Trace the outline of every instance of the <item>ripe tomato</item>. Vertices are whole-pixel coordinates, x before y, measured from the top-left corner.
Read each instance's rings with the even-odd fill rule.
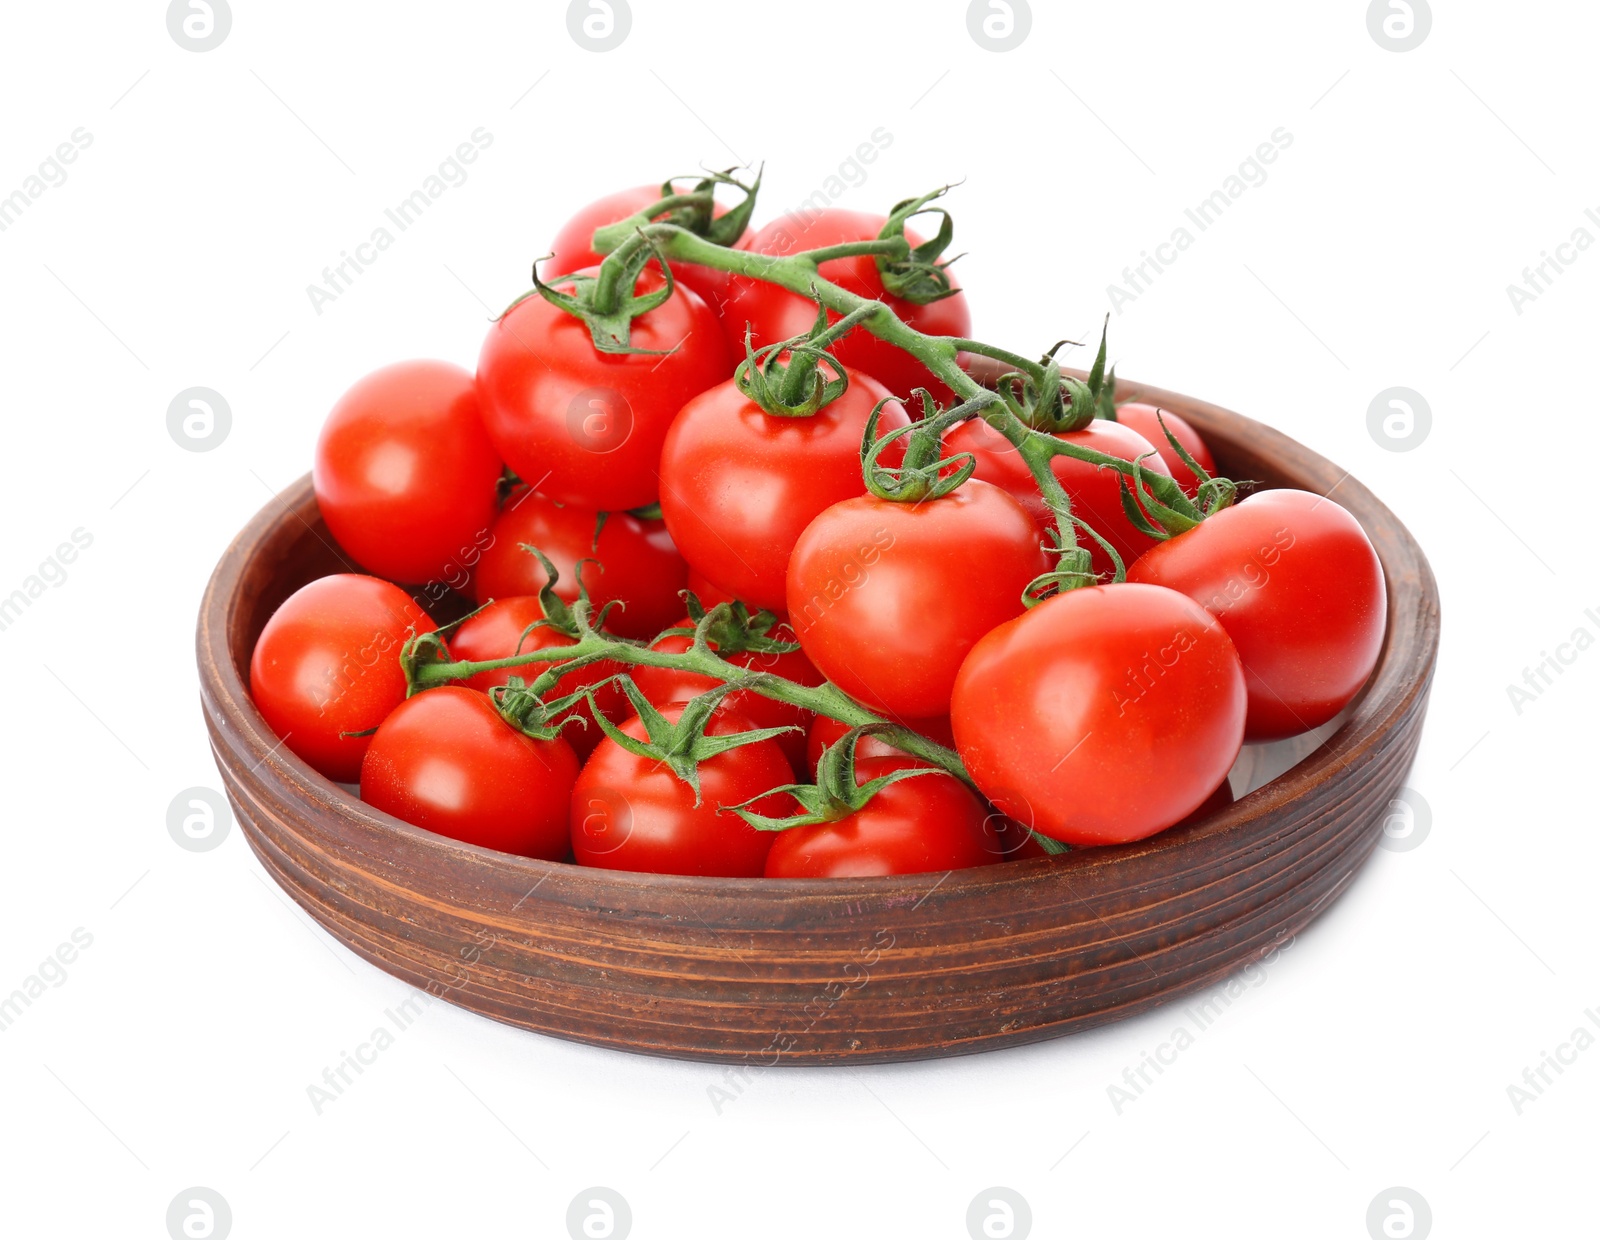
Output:
[[[1383,569],[1360,523],[1337,503],[1302,490],[1267,490],[1212,515],[1199,526],[1150,550],[1129,570],[1129,579],[1182,591],[1218,617],[1240,653],[1249,694],[1247,740],[1271,740],[1310,730],[1332,719],[1353,699],[1374,669],[1387,625]]]
[[[849,725],[825,715],[816,715],[807,733],[805,757],[807,770],[815,777],[823,751],[843,738],[851,729]],[[857,761],[880,758],[899,760],[911,765],[930,765],[901,751],[879,736],[869,733],[859,738],[856,748]],[[948,718],[904,720],[905,726],[946,747],[954,748],[954,738]]]
[[[874,709],[903,720],[948,715],[951,690],[962,659],[984,633],[1022,612],[1021,591],[1048,567],[1038,527],[1025,509],[1000,488],[973,479],[946,496],[914,505],[865,496],[835,504],[817,517],[803,532],[789,563],[787,592],[790,621],[811,661],[839,688]]]
[[[1169,442],[1162,429],[1162,422],[1189,454],[1209,475],[1215,475],[1216,467],[1211,452],[1198,431],[1178,414],[1146,404],[1126,403],[1117,408],[1117,423],[1134,431],[1154,446],[1169,472],[1188,495],[1193,496],[1198,492],[1199,483]]]
[[[535,294],[508,310],[491,328],[480,353],[477,377],[485,428],[507,464],[533,488],[560,502],[606,511],[641,508],[656,502],[661,445],[672,419],[690,398],[727,378],[733,368],[717,317],[695,293],[679,286],[665,303],[632,321],[631,347],[655,353],[602,353],[594,347],[587,324]]]
[[[1119,843],[1145,838],[1182,820],[1211,796],[1236,759],[1243,740],[1246,693],[1239,657],[1222,626],[1203,608],[1178,592],[1145,585],[1122,584],[1078,589],[1053,597],[990,633],[975,647],[961,668],[952,699],[952,722],[959,751],[976,784],[1000,810],[1045,835],[1077,846]]]
[[[478,601],[538,594],[546,582],[546,573],[536,556],[520,549],[524,543],[536,547],[550,559],[561,575],[555,592],[570,604],[578,599],[578,560],[598,560],[583,566],[581,580],[597,614],[604,602],[619,601],[626,605],[611,612],[607,630],[626,637],[646,639],[671,626],[682,613],[687,569],[662,521],[642,519],[625,512],[608,513],[596,540],[597,511],[559,504],[540,494],[522,489],[512,494],[491,529],[489,545],[483,550],[472,584]]]
[[[1111,544],[1128,564],[1157,541],[1140,532],[1128,519],[1121,502],[1118,471],[1102,468],[1064,456],[1055,456],[1051,466],[1072,503],[1074,515],[1082,519]],[[1003,488],[1030,511],[1042,531],[1049,528],[1053,521],[1031,472],[1011,442],[981,418],[964,422],[945,436],[947,452],[972,452],[977,462],[974,476]],[[1137,433],[1118,423],[1098,419],[1081,430],[1059,434],[1060,439],[1128,460],[1152,451],[1152,445]],[[1079,531],[1079,543],[1091,552],[1094,571],[1108,575],[1114,570],[1110,559],[1099,545]],[[1145,458],[1143,467],[1153,473],[1168,474],[1167,466],[1158,455]]]
[[[771,833],[756,830],[725,806],[737,805],[793,781],[793,773],[781,749],[771,739],[751,742],[699,764],[700,796],[662,762],[634,755],[608,737],[598,746],[585,765],[572,792],[571,813],[574,856],[579,864],[621,870],[674,874],[743,877],[761,876],[772,841]],[[746,717],[719,710],[706,730],[711,737],[747,731],[754,727]],[[648,734],[636,716],[621,725],[622,732],[642,741]],[[769,798],[752,807],[764,812],[782,812],[783,798]],[[681,707],[666,707],[661,712],[672,722],[681,715]]]
[[[998,859],[986,824],[991,811],[959,780],[943,771],[900,780],[879,790],[864,808],[832,822],[795,827],[777,832],[766,861],[766,878],[819,878],[875,876],[957,870],[990,864]],[[855,771],[861,784],[912,764],[901,760],[877,758],[859,762]]]
[[[462,842],[507,853],[556,861],[565,859],[570,849],[568,822],[572,787],[580,771],[578,760],[566,739],[535,740],[503,721],[486,694],[463,686],[445,685],[407,699],[388,716],[373,737],[360,770],[361,800],[409,823]]]
[[[747,323],[758,347],[807,333],[817,317],[816,303],[768,282],[735,275],[730,283],[731,295],[724,317],[731,339],[742,343]],[[821,276],[864,298],[884,301],[899,318],[925,334],[965,338],[971,335],[971,317],[963,292],[922,306],[887,294],[872,256],[828,260],[819,266]],[[805,250],[877,238],[887,217],[829,207],[820,211],[805,210],[780,217],[759,230],[743,248],[756,253],[782,256]],[[867,372],[900,398],[907,398],[914,387],[926,387],[943,404],[952,398],[950,389],[910,355],[858,326],[829,349],[843,364]],[[908,228],[904,235],[914,248],[924,241]],[[842,317],[830,312],[830,322]]]
[[[409,361],[387,366],[361,379],[340,398],[325,421],[315,451],[313,477],[319,508],[334,538],[363,567],[380,576],[417,585],[456,578],[494,519],[501,462],[483,427],[473,375],[444,361]]]
[[[662,197],[660,185],[646,185],[616,192],[589,204],[568,220],[557,233],[552,247],[553,253],[544,265],[544,278],[548,279],[600,264],[603,257],[592,249],[592,237],[597,228],[626,218],[646,209]],[[670,266],[676,279],[692,290],[720,315],[728,299],[729,273],[697,264],[674,262]],[[718,202],[713,212],[718,218],[726,213],[727,207]]]
[[[294,593],[270,616],[253,650],[250,671],[250,692],[263,718],[288,749],[332,781],[356,782],[371,737],[342,736],[375,728],[406,698],[406,679],[399,663],[400,648],[411,632],[432,632],[436,625],[401,588],[376,578],[354,574],[338,574],[317,579]]]
[[[476,661],[498,660],[517,653],[573,645],[575,639],[546,624],[528,631],[529,627],[546,616],[540,599],[529,595],[497,599],[462,623],[448,639],[448,647],[454,659]],[[546,699],[573,693],[587,686],[597,686],[594,697],[609,720],[630,713],[625,697],[614,683],[601,684],[622,669],[611,661],[601,661],[581,667],[562,677]],[[568,725],[561,733],[579,756],[585,758],[604,737],[586,700],[581,701],[557,718],[577,716],[585,720],[584,726]],[[516,676],[528,684],[552,666],[548,663],[533,662],[522,666],[480,672],[461,683],[484,693]]]
[[[725,708],[749,720],[757,728],[794,726],[800,730],[774,738],[796,772],[803,771],[807,744],[806,728],[815,716],[810,711],[765,697],[753,691],[743,690],[732,693],[725,699]],[[648,700],[658,706],[683,703],[723,683],[712,678],[687,671],[641,665],[630,668],[630,675]],[[749,650],[725,655],[729,662],[748,669],[772,673],[803,685],[812,686],[823,684],[823,677],[802,651],[768,652]],[[652,643],[652,649],[673,653],[685,651],[693,644],[689,637],[671,636]],[[792,630],[775,625],[768,635],[779,641],[795,641]],[[693,620],[684,618],[669,627],[694,628]]]
[[[860,454],[863,433],[874,406],[890,394],[879,382],[858,371],[848,371],[847,391],[810,417],[772,417],[742,393],[731,379],[691,400],[674,421],[664,444],[661,466],[661,507],[675,543],[696,571],[754,608],[783,609],[789,556],[803,530],[821,511],[837,502],[865,494]],[[900,402],[890,402],[880,413],[881,434],[909,424],[909,417]],[[903,438],[884,448],[883,464],[897,466],[904,455]]]

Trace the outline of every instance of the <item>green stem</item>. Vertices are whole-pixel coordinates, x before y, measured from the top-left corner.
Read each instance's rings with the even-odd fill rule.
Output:
[[[886,725],[876,734],[903,752],[924,759],[969,784],[973,783],[958,754],[905,727],[887,721],[858,704],[830,683],[805,687],[774,674],[754,671],[726,662],[710,650],[692,647],[680,653],[662,651],[588,631],[574,645],[548,647],[493,660],[419,662],[409,669],[411,693],[469,678],[480,672],[522,667],[532,663],[560,663],[560,674],[603,660],[634,666],[651,666],[695,673],[834,719],[853,727],[875,724]]]

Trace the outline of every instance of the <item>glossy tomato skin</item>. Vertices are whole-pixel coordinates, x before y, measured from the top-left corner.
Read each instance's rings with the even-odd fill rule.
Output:
[[[416,585],[455,578],[494,519],[501,462],[484,429],[473,376],[462,368],[439,361],[407,361],[385,367],[362,378],[340,398],[325,421],[314,453],[313,480],[320,510],[335,539],[362,567],[379,576]]]
[[[797,773],[804,770],[808,726],[814,717],[813,712],[748,691],[736,691],[725,698],[726,709],[750,720],[755,727],[792,727],[798,730],[774,738]],[[699,674],[667,668],[638,666],[628,669],[647,700],[658,706],[686,702],[722,683]],[[802,651],[780,652],[743,651],[727,656],[730,662],[749,669],[772,673],[805,686],[821,685],[823,677]],[[666,637],[652,644],[653,649],[675,654],[687,650],[692,643],[688,637]],[[793,632],[776,625],[768,634],[778,641],[794,641]],[[685,617],[672,627],[693,627],[693,621]]]
[[[520,596],[497,599],[463,622],[448,640],[449,651],[456,659],[476,662],[503,659],[517,653],[573,645],[573,639],[547,625],[527,630],[545,615],[541,601],[536,597]],[[631,712],[624,694],[612,683],[603,683],[622,669],[611,661],[597,661],[562,676],[546,700],[593,687],[595,699],[608,719],[615,720]],[[562,734],[580,758],[586,757],[604,737],[587,702],[581,700],[558,718],[577,716],[586,722],[564,726]],[[485,693],[515,676],[529,685],[552,664],[533,662],[520,666],[480,672],[461,683]]]
[[[499,716],[486,694],[463,686],[448,685],[430,689],[405,701],[381,724],[364,757],[360,780],[362,800],[409,823],[459,841],[502,852],[557,861],[566,859],[570,848],[569,816],[571,791],[580,769],[577,757],[565,739],[537,740],[518,731]]]
[[[1360,523],[1336,502],[1304,491],[1285,489],[1260,492],[1146,553],[1130,570],[1128,579],[1178,589],[1216,615],[1240,652],[1249,693],[1248,740],[1265,741],[1304,732],[1329,721],[1353,699],[1375,668],[1386,627],[1386,596],[1382,566]]]
[[[940,772],[906,778],[882,788],[862,809],[834,822],[792,828],[778,833],[766,860],[766,878],[824,878],[877,876],[967,869],[997,861],[986,830],[989,808],[956,777]],[[864,783],[910,764],[892,759],[867,759],[857,764],[857,782]]]
[[[1126,565],[1157,542],[1143,534],[1128,519],[1121,503],[1118,471],[1057,455],[1052,462],[1052,469],[1072,503],[1074,513],[1114,546]],[[974,476],[1003,488],[1028,510],[1043,531],[1049,529],[1053,521],[1030,470],[1013,445],[983,419],[972,419],[946,435],[947,453],[972,452],[977,462]],[[1153,449],[1143,437],[1121,424],[1097,419],[1082,430],[1057,435],[1062,440],[1130,461]],[[1091,551],[1094,572],[1111,575],[1114,565],[1101,547],[1080,530],[1078,543]],[[1142,465],[1157,475],[1170,472],[1159,456],[1148,456]]]
[[[519,477],[556,501],[601,510],[628,510],[656,503],[661,446],[671,421],[687,400],[730,376],[733,365],[716,316],[695,293],[679,285],[665,303],[632,321],[631,346],[646,353],[600,353],[594,346],[586,324],[534,294],[507,311],[492,327],[480,352],[477,379],[486,431],[505,461]]]
[[[860,371],[847,371],[849,386],[841,396],[810,417],[791,418],[768,415],[730,380],[691,400],[674,421],[664,444],[661,468],[661,507],[675,543],[693,568],[724,591],[756,608],[783,609],[786,602],[786,574],[789,557],[802,531],[821,511],[835,503],[867,493],[859,457],[863,433],[874,406],[889,397],[888,389]],[[901,403],[890,400],[879,416],[880,435],[910,423]],[[903,439],[884,448],[883,464],[897,466],[903,458]]]
[[[1186,493],[1192,496],[1198,492],[1199,482],[1171,445],[1162,429],[1163,423],[1195,461],[1211,476],[1216,476],[1215,462],[1209,448],[1197,430],[1178,414],[1150,405],[1131,402],[1118,406],[1116,422],[1133,430],[1155,447],[1170,473]]]
[[[595,201],[577,212],[558,232],[552,246],[552,256],[543,264],[542,277],[547,280],[600,264],[604,256],[593,251],[592,240],[595,229],[638,213],[661,199],[660,185],[646,185],[618,191]],[[698,264],[675,262],[670,264],[675,278],[699,295],[711,309],[720,315],[729,297],[729,273]],[[714,211],[715,216],[721,217],[728,209],[719,202]]]
[[[724,318],[732,341],[742,342],[747,324],[751,328],[756,348],[808,332],[817,317],[816,303],[771,283],[735,276],[730,283],[731,296]],[[898,317],[925,334],[966,338],[971,336],[971,317],[963,292],[922,306],[887,294],[872,256],[829,260],[819,266],[821,276],[862,297],[883,300]],[[801,211],[778,218],[757,231],[744,248],[756,253],[784,256],[803,250],[877,238],[887,217],[837,208]],[[950,402],[952,391],[912,356],[858,327],[828,350],[844,364],[870,374],[898,397],[908,398],[914,387],[926,387],[942,404]],[[914,247],[924,240],[907,228],[906,237]],[[841,317],[830,312],[830,322]]]
[[[607,601],[620,601],[626,606],[612,611],[607,630],[625,637],[648,638],[670,626],[681,616],[688,569],[662,521],[641,519],[625,512],[608,513],[596,539],[597,511],[557,503],[540,494],[523,489],[513,493],[492,528],[472,581],[478,601],[539,594],[547,579],[538,558],[520,548],[525,544],[537,546],[561,573],[555,592],[568,603],[578,600],[577,562],[584,559],[599,560],[584,566],[581,580],[596,611]]]
[[[1049,599],[980,640],[961,668],[952,700],[952,722],[959,751],[976,784],[995,805],[1016,820],[1052,838],[1079,846],[1120,843],[1145,838],[1179,822],[1206,801],[1233,765],[1243,741],[1246,691],[1238,654],[1216,618],[1182,594],[1159,587],[1123,584],[1076,589]]]
[[[948,715],[950,694],[961,661],[985,632],[1022,612],[1021,592],[1047,565],[1038,527],[1026,510],[1000,488],[972,479],[947,496],[915,504],[890,502],[866,495],[825,509],[804,531],[790,560],[787,593],[789,618],[811,662],[835,685],[874,710],[903,720]]]
[[[805,755],[807,770],[815,777],[823,751],[843,738],[852,727],[825,715],[816,715],[807,732]],[[908,765],[921,766],[932,765],[898,750],[879,736],[868,734],[857,740],[856,755],[858,761],[870,758],[902,761]],[[948,748],[955,748],[949,718],[903,720],[903,725]]]
[[[406,697],[406,680],[398,662],[401,647],[411,632],[433,632],[435,624],[402,589],[388,582],[358,574],[337,574],[312,581],[285,600],[268,620],[253,650],[250,671],[250,692],[259,712],[286,747],[331,781],[356,782],[371,737],[340,736],[377,727]]]
[[[571,814],[574,855],[578,864],[627,871],[731,877],[761,876],[772,841],[771,833],[756,830],[727,808],[794,781],[788,761],[773,740],[754,741],[699,764],[701,795],[698,805],[693,790],[662,763],[633,755],[608,738],[596,748],[581,772],[572,793]],[[706,731],[712,736],[752,730],[752,723],[737,714],[719,712]],[[786,813],[787,797],[761,799],[752,808],[767,814]],[[620,725],[623,732],[636,739],[646,738],[643,724],[635,717]],[[665,708],[662,713],[675,721],[681,708]]]

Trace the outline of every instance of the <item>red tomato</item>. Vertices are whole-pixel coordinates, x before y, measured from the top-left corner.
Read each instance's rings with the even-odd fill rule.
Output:
[[[405,701],[389,715],[372,738],[360,772],[361,800],[407,822],[455,840],[507,853],[556,861],[565,859],[570,849],[569,820],[571,790],[579,772],[578,759],[565,739],[535,740],[503,721],[485,693],[451,684],[426,691]]]
[[[647,185],[615,192],[584,207],[559,230],[552,246],[553,255],[544,263],[545,280],[601,264],[603,256],[591,249],[595,229],[636,214],[661,199],[660,185]],[[728,298],[729,273],[697,264],[675,262],[670,264],[674,277],[696,293],[720,316]],[[713,213],[717,218],[726,213],[727,207],[718,202]]]
[[[436,625],[401,588],[374,577],[340,573],[310,582],[285,600],[267,621],[253,650],[250,671],[250,692],[263,718],[288,749],[330,780],[356,782],[371,737],[342,736],[376,727],[406,698],[406,679],[398,661],[401,647],[411,632],[432,632]]]
[[[1360,523],[1337,503],[1302,490],[1267,490],[1212,515],[1199,526],[1150,550],[1130,569],[1128,578],[1181,591],[1216,615],[1240,652],[1249,694],[1247,740],[1271,740],[1310,730],[1334,718],[1354,697],[1371,674],[1381,649],[1386,625],[1386,598],[1382,566]]]
[[[805,755],[807,768],[814,778],[824,749],[838,742],[851,730],[851,726],[824,715],[816,715],[807,734]],[[931,765],[908,755],[877,735],[866,734],[857,741],[856,759],[880,758],[902,760],[911,765]],[[948,718],[905,720],[903,725],[946,747],[954,748],[954,738]]]
[[[323,426],[315,451],[313,477],[319,508],[335,539],[361,566],[383,577],[415,584],[458,578],[493,523],[502,464],[483,427],[473,375],[457,366],[437,361],[412,361],[393,364],[362,378],[338,400]]]
[[[578,560],[599,560],[584,566],[581,579],[596,612],[607,601],[621,601],[626,607],[613,610],[606,628],[622,636],[646,639],[671,626],[682,613],[687,569],[662,521],[641,519],[625,512],[608,513],[596,540],[597,511],[560,504],[526,489],[514,492],[491,529],[489,545],[484,549],[472,583],[478,601],[538,594],[546,582],[546,572],[536,557],[520,548],[525,544],[535,546],[550,559],[561,575],[555,592],[568,603],[578,600]]]
[[[1178,414],[1146,404],[1126,403],[1117,408],[1117,422],[1133,430],[1155,447],[1167,469],[1186,493],[1193,497],[1198,491],[1199,483],[1171,445],[1162,429],[1162,422],[1189,454],[1209,475],[1215,476],[1216,468],[1211,452],[1198,431]]]
[[[661,507],[675,543],[696,571],[753,608],[781,609],[785,606],[787,561],[802,531],[821,511],[837,502],[865,494],[860,452],[863,433],[874,406],[890,394],[879,382],[858,371],[847,371],[849,386],[841,396],[810,417],[791,418],[768,415],[730,380],[691,400],[674,421],[664,444],[661,467]],[[900,402],[891,402],[880,413],[881,434],[909,424],[909,418]],[[883,464],[897,467],[904,455],[903,438],[884,448]]]
[[[601,353],[594,347],[586,323],[533,294],[503,314],[490,330],[480,353],[477,380],[488,435],[512,470],[533,488],[560,502],[611,512],[656,503],[661,446],[673,417],[690,398],[727,378],[733,368],[718,320],[698,295],[680,286],[665,303],[632,321],[631,347],[656,353]]]
[[[998,487],[973,480],[944,497],[911,505],[865,496],[831,506],[806,527],[790,560],[787,592],[789,617],[810,660],[839,688],[877,711],[905,719],[946,716],[957,671],[968,651],[987,631],[1022,612],[1021,591],[1048,567],[1038,527],[1024,508]]]
[[[989,808],[957,778],[941,772],[902,779],[883,788],[860,810],[832,822],[796,827],[778,832],[766,860],[765,875],[770,878],[821,878],[875,876],[956,870],[986,865],[996,860],[987,826]],[[897,759],[868,759],[857,764],[857,780],[863,784],[909,764]]]
[[[1051,466],[1072,503],[1074,515],[1085,521],[1118,550],[1126,565],[1157,542],[1130,523],[1121,504],[1118,470],[1094,466],[1065,456],[1055,456]],[[965,422],[946,435],[947,453],[972,452],[977,462],[974,476],[1004,488],[1031,513],[1043,531],[1053,523],[1034,477],[1013,445],[982,418]],[[1134,431],[1117,423],[1097,419],[1082,430],[1060,434],[1060,439],[1128,460],[1152,451],[1152,445]],[[1114,570],[1110,559],[1099,545],[1080,531],[1078,537],[1080,545],[1091,551],[1094,571],[1108,575]],[[1167,466],[1158,455],[1146,458],[1142,466],[1153,474],[1168,474]]]
[[[546,624],[528,632],[528,627],[546,615],[538,597],[520,596],[498,599],[462,623],[447,640],[451,655],[458,660],[485,661],[510,657],[515,653],[574,645],[574,639]],[[587,686],[598,686],[594,696],[609,720],[631,713],[625,696],[614,683],[600,684],[621,670],[617,664],[602,660],[577,669],[561,678],[548,698],[566,695]],[[580,757],[586,757],[604,737],[586,701],[581,701],[558,718],[577,716],[585,720],[585,725],[568,725],[561,733]],[[522,666],[478,673],[461,683],[484,692],[517,676],[528,685],[552,665],[547,663],[533,662]]]
[[[751,742],[699,764],[701,794],[697,804],[694,790],[661,762],[632,754],[608,738],[599,745],[582,770],[571,796],[574,856],[579,864],[612,869],[670,874],[745,877],[761,876],[772,841],[771,833],[756,830],[725,806],[737,805],[793,781],[793,773],[781,749],[771,740]],[[736,714],[720,711],[712,720],[706,734],[716,736],[752,730],[751,721]],[[751,807],[759,812],[782,813],[786,798],[766,798]],[[637,716],[620,725],[624,733],[641,741],[648,735]],[[662,714],[676,722],[682,708],[664,708]]]
[[[812,712],[744,690],[729,694],[724,707],[751,721],[756,728],[795,726],[800,730],[774,738],[797,773],[804,769],[807,740],[806,729],[814,717]],[[692,672],[641,665],[630,668],[630,673],[647,700],[658,706],[685,702],[723,683]],[[802,651],[782,652],[741,651],[726,656],[729,662],[753,670],[769,672],[805,686],[821,685],[823,677]],[[675,654],[687,650],[692,643],[688,637],[666,637],[652,644],[653,649]],[[768,635],[779,641],[794,641],[793,631],[775,625]],[[693,620],[684,618],[669,627],[694,628]]]
[[[1174,590],[1125,584],[1077,589],[1051,598],[980,640],[961,668],[951,706],[957,747],[976,784],[995,805],[1015,819],[1052,838],[1076,845],[1113,844],[1145,838],[1179,822],[1210,797],[1235,761],[1243,739],[1246,691],[1238,655],[1222,626],[1204,609]]]
[[[732,340],[742,341],[748,323],[757,348],[806,333],[815,322],[818,306],[808,299],[770,283],[735,275],[730,283],[731,297],[724,316]],[[821,276],[864,298],[884,301],[899,318],[925,334],[963,338],[971,336],[971,319],[963,292],[922,306],[887,294],[872,256],[828,260],[819,266]],[[758,231],[743,248],[757,253],[781,256],[849,242],[876,239],[887,217],[828,207],[820,211],[805,210],[776,219]],[[951,390],[909,354],[871,334],[865,327],[857,327],[828,350],[846,365],[869,373],[897,396],[907,398],[914,387],[926,387],[943,404],[952,398]],[[913,247],[923,242],[909,228],[904,234]],[[830,322],[842,317],[830,312]]]

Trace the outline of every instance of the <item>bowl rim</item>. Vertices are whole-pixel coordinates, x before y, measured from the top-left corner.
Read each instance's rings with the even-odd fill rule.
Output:
[[[1436,583],[1423,551],[1400,520],[1353,476],[1278,430],[1221,407],[1154,387],[1118,380],[1117,399],[1154,403],[1191,421],[1201,433],[1251,444],[1258,459],[1292,462],[1305,490],[1315,481],[1356,517],[1373,541],[1383,567],[1388,606],[1384,642],[1371,677],[1345,713],[1343,725],[1294,766],[1221,810],[1139,841],[945,872],[934,886],[955,890],[1068,883],[1075,877],[1112,878],[1109,869],[1127,866],[1135,883],[1140,859],[1191,854],[1202,865],[1206,855],[1260,825],[1264,843],[1272,833],[1272,811],[1325,783],[1370,750],[1430,687],[1439,643],[1439,603]],[[309,471],[263,506],[226,547],[207,584],[199,611],[195,643],[202,690],[256,758],[254,770],[267,768],[301,799],[371,831],[403,837],[412,848],[525,875],[530,893],[550,877],[578,872],[592,890],[614,892],[617,898],[650,893],[744,900],[762,893],[780,893],[832,900],[925,898],[936,872],[872,877],[798,879],[691,876],[615,870],[517,856],[450,839],[376,810],[287,751],[256,709],[230,642],[244,573],[291,518],[317,536],[317,507]],[[992,379],[1002,368],[976,358],[973,372]],[[351,572],[364,573],[328,538],[322,539]],[[1420,615],[1422,623],[1396,623]]]

